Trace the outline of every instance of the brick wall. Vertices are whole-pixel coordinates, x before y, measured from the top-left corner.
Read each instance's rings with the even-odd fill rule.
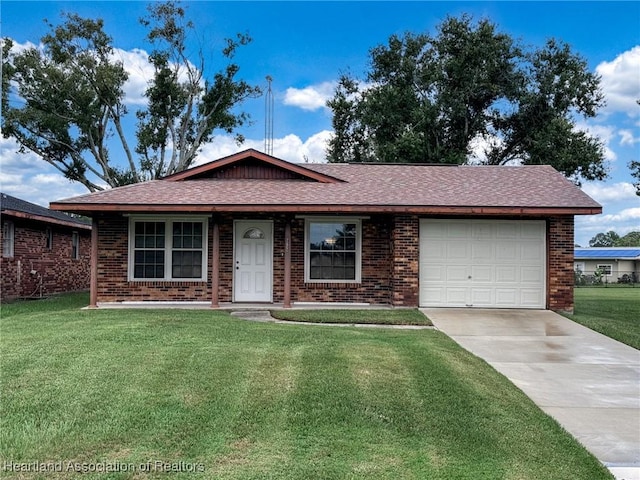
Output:
[[[395,306],[417,306],[419,291],[419,220],[417,216],[409,215],[395,217],[382,215],[362,220],[362,281],[358,283],[304,283],[304,236],[305,220],[286,215],[234,217],[238,219],[268,219],[274,221],[273,302],[282,303],[284,293],[284,230],[287,222],[291,222],[291,302],[352,302],[378,304],[391,304]],[[164,300],[211,301],[211,260],[212,228],[209,229],[208,282],[128,282],[127,277],[128,219],[121,217],[99,218],[98,302],[130,300]],[[573,307],[573,217],[559,216],[550,218],[547,223],[548,264],[547,295],[548,309],[570,311]],[[233,216],[219,215],[214,218],[220,228],[220,267],[218,291],[220,302],[233,302]]]
[[[1,289],[0,300],[5,301],[23,297],[35,297],[66,292],[85,290],[89,289],[91,244],[90,231],[24,219],[3,216],[3,223],[8,220],[14,222],[14,256],[9,259],[0,254]],[[72,231],[78,231],[80,242],[79,259],[72,259]],[[47,228],[52,229],[52,248],[47,248]]]
[[[395,216],[394,221],[394,226],[391,237],[393,246],[392,297],[392,304],[396,306],[415,307],[419,304],[419,220],[417,216],[406,216]]]
[[[573,260],[574,256],[574,216],[557,216],[547,219],[547,237],[548,259],[547,275],[548,279],[547,286],[547,308],[556,311],[573,312],[574,304],[573,290],[574,286]]]
[[[347,302],[381,304],[390,304],[391,277],[390,239],[391,221],[389,216],[373,216],[368,219],[362,219],[362,250],[361,283],[304,283],[304,235],[305,223],[304,219],[297,219],[292,222],[292,245],[291,298],[293,302]]]
[[[128,218],[117,216],[98,218],[97,302],[133,301],[210,301],[211,297],[210,293],[211,263],[209,254],[208,275],[209,282],[195,281],[128,281]],[[212,241],[210,228],[209,235],[209,248]]]
[[[304,284],[304,220],[283,214],[264,216],[244,216],[218,215],[212,220],[219,224],[220,246],[220,267],[218,293],[220,302],[233,302],[233,221],[247,219],[274,220],[273,301],[281,304],[284,294],[284,231],[286,222],[291,222],[292,239],[291,244],[292,267],[291,272],[291,301],[356,302],[382,304],[390,304],[391,270],[389,234],[391,227],[390,217],[381,216],[362,221],[363,236],[362,283],[330,283]],[[208,282],[131,282],[127,280],[128,219],[117,215],[98,219],[98,237],[99,245],[97,302],[161,300],[209,301],[211,297],[211,275],[212,261],[211,256],[212,234],[211,221],[209,231]]]

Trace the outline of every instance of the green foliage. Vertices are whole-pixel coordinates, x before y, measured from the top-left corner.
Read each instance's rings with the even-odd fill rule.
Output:
[[[203,53],[199,52],[199,66],[194,65],[187,55],[186,42],[193,23],[185,20],[185,10],[175,1],[149,5],[149,17],[141,19],[141,23],[149,28],[148,39],[156,48],[149,56],[154,69],[154,78],[146,92],[149,107],[138,112],[137,146],[136,151],[141,156],[143,168],[154,178],[186,169],[193,163],[202,144],[212,140],[214,129],[221,129],[229,134],[249,120],[245,113],[233,113],[233,108],[247,98],[260,95],[259,88],[251,86],[244,81],[234,79],[240,68],[232,61],[222,70],[214,74],[212,81],[204,78],[204,66]],[[238,34],[236,39],[227,39],[221,55],[230,61],[238,48],[251,42],[250,36]],[[239,144],[244,140],[241,136],[235,136]]]
[[[634,177],[635,181],[634,185],[636,189],[636,195],[640,196],[640,162],[638,161],[633,161],[629,162],[629,169],[630,167],[632,177]]]
[[[592,238],[589,242],[589,247],[611,247],[615,246],[620,237],[615,231],[610,231],[605,233],[599,233]]]
[[[41,40],[42,48],[34,47],[21,51],[13,51],[11,39],[3,39],[2,90],[2,131],[5,138],[13,137],[18,143],[22,152],[32,151],[63,173],[68,179],[82,183],[91,191],[101,190],[105,184],[113,187],[171,174],[190,167],[203,144],[212,140],[215,128],[231,133],[249,119],[245,113],[232,112],[247,97],[259,94],[259,90],[236,78],[239,67],[230,61],[236,49],[249,43],[250,39],[245,34],[227,41],[222,53],[227,64],[218,72],[206,78],[202,52],[196,66],[187,55],[185,42],[193,24],[185,20],[185,11],[177,2],[150,4],[150,17],[142,22],[148,29],[148,39],[157,47],[149,56],[156,72],[147,91],[148,107],[138,113],[137,145],[131,149],[121,123],[127,113],[124,85],[128,76],[122,65],[113,55],[113,39],[105,33],[103,21],[82,18],[75,14],[64,14],[61,25],[48,24],[50,31]],[[124,165],[115,165],[112,158],[124,158]]]
[[[589,247],[640,247],[640,231],[633,231],[621,237],[615,231],[608,231],[610,232],[596,234],[589,242]]]
[[[619,238],[616,242],[615,246],[620,247],[640,247],[640,231],[633,231]]]
[[[515,162],[526,164],[550,164],[573,179],[601,179],[606,176],[602,143],[576,128],[575,117],[594,117],[603,100],[598,77],[589,72],[586,61],[561,42],[550,40],[540,49],[528,49],[508,35],[501,33],[488,19],[474,23],[468,15],[448,19],[438,26],[436,35],[407,33],[403,36],[392,35],[387,43],[370,50],[371,66],[363,82],[350,74],[343,75],[328,106],[332,109],[335,135],[329,144],[328,157],[331,162],[393,162],[466,163],[471,153],[474,142],[485,141],[485,163],[499,165]]]
[[[123,88],[128,76],[121,63],[112,59],[112,40],[103,30],[103,20],[88,20],[73,14],[66,14],[64,24],[59,26],[49,25],[51,32],[41,39],[42,48],[32,47],[17,53],[9,50],[12,43],[7,39],[3,40],[6,53],[3,57],[2,129],[5,138],[12,137],[19,143],[21,152],[32,151],[63,173],[68,179],[80,182],[92,191],[102,188],[91,177],[113,186],[121,185],[123,179],[110,163],[107,141],[114,131],[121,141],[125,155],[131,168],[134,164],[122,130],[121,120],[126,113]]]

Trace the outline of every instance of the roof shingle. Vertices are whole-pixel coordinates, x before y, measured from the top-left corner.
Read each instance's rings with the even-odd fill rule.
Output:
[[[389,211],[402,209],[431,211],[444,208],[565,209],[580,213],[599,213],[602,207],[550,166],[444,166],[401,164],[304,164],[304,168],[344,181],[333,183],[324,183],[293,180],[227,179],[205,178],[178,181],[158,180],[122,187],[55,202],[51,208],[72,211],[113,210],[117,211],[168,210],[231,211],[255,211],[262,208],[266,211],[286,210],[290,207],[298,209],[314,206],[316,210],[337,211],[341,209],[369,211]]]

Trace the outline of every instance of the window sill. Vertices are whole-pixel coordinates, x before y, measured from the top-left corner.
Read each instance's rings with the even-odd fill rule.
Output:
[[[332,286],[349,287],[358,287],[362,285],[362,282],[357,280],[348,280],[344,281],[338,280],[324,280],[320,281],[312,280],[307,280],[304,282],[306,286],[315,287],[328,287]]]

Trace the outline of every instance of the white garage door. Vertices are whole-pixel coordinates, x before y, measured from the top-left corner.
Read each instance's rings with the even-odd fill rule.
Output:
[[[545,221],[490,220],[448,220],[422,219],[420,225],[420,306],[437,307],[531,308],[545,308],[545,270],[546,258]]]

